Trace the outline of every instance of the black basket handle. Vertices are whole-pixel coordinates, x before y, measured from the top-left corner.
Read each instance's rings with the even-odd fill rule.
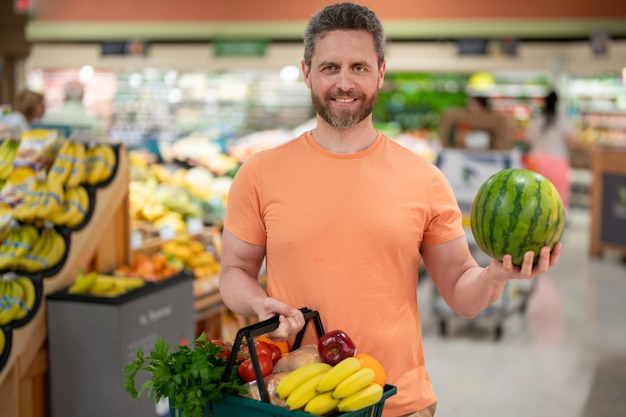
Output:
[[[260,396],[262,401],[269,402],[269,398],[265,386],[253,340],[254,337],[270,332],[278,328],[279,324],[279,317],[275,316],[265,320],[242,328],[238,331],[232,346],[230,355],[225,368],[223,376],[224,382],[228,381],[233,369],[237,354],[244,338],[246,340],[255,375]],[[325,332],[318,312],[305,307],[300,309],[304,316],[305,322],[303,327],[298,333],[292,346],[292,350],[299,348],[310,320],[314,321],[316,330],[319,337],[323,336]]]

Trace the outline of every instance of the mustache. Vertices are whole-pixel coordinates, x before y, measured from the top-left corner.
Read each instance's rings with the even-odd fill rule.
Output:
[[[362,94],[355,93],[354,91],[350,90],[343,90],[339,88],[329,94],[329,97],[334,97],[338,96],[346,98],[362,98]]]

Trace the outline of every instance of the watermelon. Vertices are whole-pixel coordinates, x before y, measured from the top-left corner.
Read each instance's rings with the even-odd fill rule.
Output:
[[[474,198],[470,215],[471,230],[477,244],[490,257],[501,260],[506,253],[512,256],[514,265],[520,266],[527,251],[534,251],[535,255],[534,262],[537,262],[541,247],[549,246],[551,251],[561,238],[565,224],[565,210],[558,191],[548,179],[536,172],[519,168],[508,168],[495,173],[482,184]]]

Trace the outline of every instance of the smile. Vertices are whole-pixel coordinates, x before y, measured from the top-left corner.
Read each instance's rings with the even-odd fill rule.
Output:
[[[354,98],[335,98],[334,101],[341,103],[350,103],[356,101],[356,99]]]

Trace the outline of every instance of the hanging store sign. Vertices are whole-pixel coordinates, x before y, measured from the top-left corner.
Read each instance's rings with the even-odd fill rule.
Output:
[[[263,57],[266,53],[268,41],[264,40],[229,39],[228,39],[222,39],[214,41],[214,55],[217,57]]]
[[[101,56],[119,55],[138,56],[143,56],[147,55],[148,47],[148,43],[141,41],[116,41],[112,42],[101,42]]]

